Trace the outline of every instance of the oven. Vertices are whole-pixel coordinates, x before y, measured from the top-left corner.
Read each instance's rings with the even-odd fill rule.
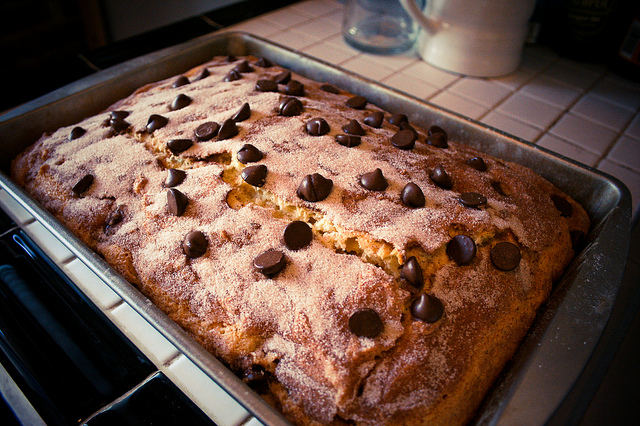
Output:
[[[35,220],[18,207],[1,192],[2,208],[10,214],[0,213],[0,357],[3,391],[23,424],[69,425],[82,422],[89,425],[110,424],[160,424],[184,422],[195,425],[216,424],[186,396],[109,318],[107,312],[122,318],[133,315],[104,288],[95,294],[109,306],[105,312],[80,288],[97,279],[58,243],[41,238],[47,233]],[[55,261],[45,252],[56,252]]]

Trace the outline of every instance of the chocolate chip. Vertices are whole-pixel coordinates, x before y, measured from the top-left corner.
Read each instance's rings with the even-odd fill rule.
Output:
[[[233,69],[235,71],[239,73],[249,73],[254,71],[254,70],[249,64],[247,60],[243,60],[243,61],[236,65]]]
[[[152,114],[149,118],[146,127],[147,132],[152,132],[165,126],[168,124],[168,120],[166,117],[156,114]]]
[[[177,155],[184,151],[188,149],[193,145],[193,141],[189,139],[172,139],[167,142],[167,148],[175,155]]]
[[[255,63],[255,65],[264,68],[268,68],[274,65],[273,64],[270,60],[269,60],[263,57],[260,57]]]
[[[266,378],[267,372],[264,367],[258,364],[254,364],[247,368],[243,369],[241,375],[243,382],[248,383],[253,383],[251,382],[262,380]]]
[[[264,92],[277,92],[278,90],[278,84],[275,82],[271,80],[263,79],[259,79],[256,83],[255,87],[257,91]]]
[[[298,99],[294,97],[286,97],[281,100],[278,107],[278,111],[279,115],[284,116],[296,116],[300,114],[303,110],[303,106],[302,102]]]
[[[404,122],[408,123],[408,117],[404,114],[396,114],[389,117],[388,122],[393,125],[400,126],[400,124]]]
[[[79,180],[77,182],[72,188],[72,190],[75,194],[79,195],[89,189],[89,187],[93,184],[94,180],[94,176],[90,174],[86,174]]]
[[[273,77],[273,81],[274,81],[279,84],[286,84],[290,81],[292,73],[288,70],[286,70],[282,72]]]
[[[401,269],[401,277],[407,281],[415,288],[421,288],[424,283],[424,279],[423,275],[422,270],[415,256],[411,256],[404,264]]]
[[[447,138],[446,134],[440,133],[435,133],[426,137],[425,142],[429,145],[440,148],[446,148],[448,147]]]
[[[426,202],[425,197],[422,191],[419,186],[412,182],[405,185],[401,192],[401,200],[405,206],[412,208],[416,208],[424,206]]]
[[[410,150],[414,148],[416,139],[416,135],[413,131],[408,129],[403,129],[405,130],[400,130],[393,135],[391,139],[391,144],[397,148],[404,150]]]
[[[337,87],[333,85],[328,83],[325,83],[320,86],[320,89],[328,93],[337,94],[341,93],[340,92],[340,91]]]
[[[113,229],[113,228],[124,220],[124,214],[125,216],[124,207],[121,205],[116,208],[116,210],[112,211],[108,217],[105,222],[105,232],[108,232]]]
[[[330,131],[330,127],[324,118],[319,117],[309,120],[306,124],[306,130],[310,135],[314,136],[318,136],[326,134]]]
[[[357,120],[353,119],[350,122],[342,127],[342,130],[346,133],[352,135],[363,136],[367,133],[365,131]]]
[[[427,137],[425,140],[426,143],[433,146],[441,148],[448,148],[448,135],[446,131],[440,127],[434,125],[429,128]]]
[[[367,189],[374,191],[384,191],[388,187],[388,183],[382,172],[378,167],[374,171],[362,174],[360,181],[361,185]]]
[[[486,197],[481,194],[473,192],[462,193],[459,197],[459,200],[464,206],[472,208],[477,208],[487,203]]]
[[[432,125],[428,130],[428,135],[431,135],[437,133],[445,134],[446,136],[447,132],[444,129],[439,126],[435,125]]]
[[[183,108],[189,105],[192,101],[192,99],[188,96],[184,94],[180,94],[171,102],[170,107],[170,111],[175,111]]]
[[[204,234],[200,231],[190,231],[186,236],[184,240],[182,245],[183,251],[186,256],[190,258],[197,258],[205,254],[206,250],[207,250],[208,242]]]
[[[260,187],[264,185],[266,180],[267,172],[267,167],[262,164],[260,165],[248,166],[242,170],[241,175],[242,179],[247,183],[253,186]]]
[[[113,117],[109,120],[109,124],[111,128],[115,134],[119,134],[123,133],[130,127],[130,123],[121,118],[113,118]]]
[[[382,333],[384,326],[379,314],[375,310],[368,308],[364,308],[353,313],[348,320],[348,325],[351,332],[357,336],[361,337],[374,338]]]
[[[110,120],[123,120],[129,116],[130,112],[128,111],[116,110],[110,112]]]
[[[70,133],[68,137],[69,140],[73,140],[78,138],[82,136],[86,133],[86,130],[81,127],[74,127]]]
[[[399,126],[399,131],[403,130],[410,131],[413,133],[416,140],[417,142],[419,134],[418,133],[408,122],[401,122]]]
[[[437,165],[431,172],[429,176],[434,183],[441,188],[446,189],[451,189],[453,185],[453,181],[442,165]]]
[[[421,293],[411,305],[411,312],[414,317],[422,321],[429,323],[433,323],[439,320],[442,316],[444,312],[444,306],[438,297],[425,293]]]
[[[199,75],[196,77],[194,81],[199,81],[209,76],[210,76],[210,74],[209,70],[205,67],[206,68],[203,68]]]
[[[208,141],[215,137],[218,133],[220,128],[219,124],[215,122],[206,122],[201,124],[195,129],[194,133],[196,140],[201,141]]]
[[[305,94],[305,89],[304,85],[300,82],[296,80],[291,80],[290,82],[286,84],[285,89],[285,94],[293,96],[304,96]]]
[[[268,390],[268,384],[270,373],[266,371],[264,367],[258,364],[254,364],[249,368],[243,369],[241,375],[241,380],[249,386],[253,390],[259,394],[265,394]]]
[[[237,157],[239,162],[243,164],[260,161],[263,157],[263,153],[259,149],[254,146],[250,144],[244,144],[241,148],[237,153]]]
[[[164,184],[164,186],[169,188],[174,187],[178,185],[183,182],[186,177],[186,173],[184,170],[174,169],[168,169],[166,178]]]
[[[238,71],[234,70],[230,70],[223,79],[223,81],[227,82],[231,82],[236,81],[242,78],[241,74]]]
[[[176,216],[181,216],[185,211],[189,201],[186,195],[174,188],[170,188],[167,193],[167,205],[170,213]]]
[[[232,63],[236,61],[237,61],[237,57],[234,55],[227,55],[225,59],[226,62],[228,63]]]
[[[407,121],[402,121],[398,126],[400,130],[410,130],[414,132],[416,136],[416,138],[418,137],[418,133],[412,125]]]
[[[253,262],[253,267],[266,276],[270,277],[283,270],[286,265],[286,259],[284,255],[281,251],[274,249],[270,249],[255,258]]]
[[[241,122],[251,117],[251,111],[250,106],[249,104],[245,102],[241,107],[232,117],[233,121],[237,122]]]
[[[231,138],[235,136],[240,132],[237,126],[235,121],[231,118],[224,121],[220,128],[218,132],[217,139],[219,140],[223,140]]]
[[[465,265],[472,261],[476,254],[476,246],[473,239],[465,235],[459,234],[452,238],[447,245],[446,252],[450,259],[454,260],[459,265]]]
[[[519,249],[515,244],[508,242],[500,242],[493,247],[490,253],[491,261],[496,268],[503,271],[509,271],[514,269],[519,265],[521,258],[521,254]]]
[[[318,173],[314,173],[305,176],[298,187],[297,194],[301,199],[311,202],[321,201],[327,198],[329,195],[333,186],[333,181],[324,177]]]
[[[363,122],[369,126],[375,128],[380,128],[382,125],[384,119],[384,115],[381,111],[377,111],[372,113],[364,118]]]
[[[173,83],[171,87],[174,88],[176,88],[189,84],[190,82],[188,78],[186,76],[182,75],[183,76],[179,76]]]
[[[553,203],[556,208],[560,213],[562,217],[570,217],[573,212],[573,208],[570,202],[564,198],[556,194],[552,194],[551,199]]]
[[[464,162],[471,167],[479,171],[485,171],[487,170],[487,166],[483,158],[479,157],[475,157],[468,159]]]
[[[353,96],[346,101],[346,105],[352,108],[360,110],[360,109],[364,109],[367,104],[367,100],[363,96],[355,95],[357,96]]]
[[[293,221],[287,225],[284,231],[284,240],[285,246],[291,250],[299,250],[309,245],[313,238],[313,233],[310,226],[306,222],[300,221]]]
[[[339,134],[335,136],[335,140],[341,145],[348,147],[352,147],[360,145],[361,141],[361,137],[360,136],[341,134]]]

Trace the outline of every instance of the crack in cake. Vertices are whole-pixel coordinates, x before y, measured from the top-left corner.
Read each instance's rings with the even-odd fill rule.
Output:
[[[48,134],[12,161],[12,178],[206,348],[296,424],[458,424],[468,422],[532,323],[537,310],[574,255],[572,246],[589,230],[589,219],[579,204],[528,168],[486,155],[450,139],[445,128],[413,126],[402,112],[391,114],[330,84],[308,80],[261,57],[219,57],[182,75],[144,86],[103,113]]]

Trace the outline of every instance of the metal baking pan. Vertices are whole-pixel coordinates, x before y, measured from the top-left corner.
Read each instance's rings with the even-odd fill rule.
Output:
[[[424,126],[436,124],[447,129],[452,139],[471,145],[489,154],[530,167],[565,191],[585,207],[593,223],[584,248],[574,261],[548,301],[541,309],[537,320],[517,353],[487,397],[474,422],[480,424],[540,424],[560,422],[581,416],[602,366],[597,364],[603,353],[616,348],[605,348],[607,330],[616,325],[608,323],[620,289],[629,245],[631,201],[628,189],[614,178],[487,126],[425,102],[339,68],[249,34],[237,33],[214,33],[131,60],[78,81],[19,107],[0,118],[0,186],[10,193],[54,234],[64,241],[73,253],[87,264],[121,296],[194,362],[265,424],[284,424],[283,418],[155,307],[131,285],[123,279],[7,177],[10,160],[44,133],[74,123],[99,112],[144,84],[173,76],[207,61],[214,55],[247,55],[262,56],[311,79],[332,83],[350,92],[364,96],[371,102],[389,111],[407,113],[411,122]]]

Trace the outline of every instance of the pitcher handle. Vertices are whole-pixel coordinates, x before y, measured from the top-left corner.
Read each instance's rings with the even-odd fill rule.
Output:
[[[438,30],[439,24],[438,22],[432,19],[426,17],[420,9],[418,5],[415,0],[399,0],[405,10],[429,35],[433,34]]]

